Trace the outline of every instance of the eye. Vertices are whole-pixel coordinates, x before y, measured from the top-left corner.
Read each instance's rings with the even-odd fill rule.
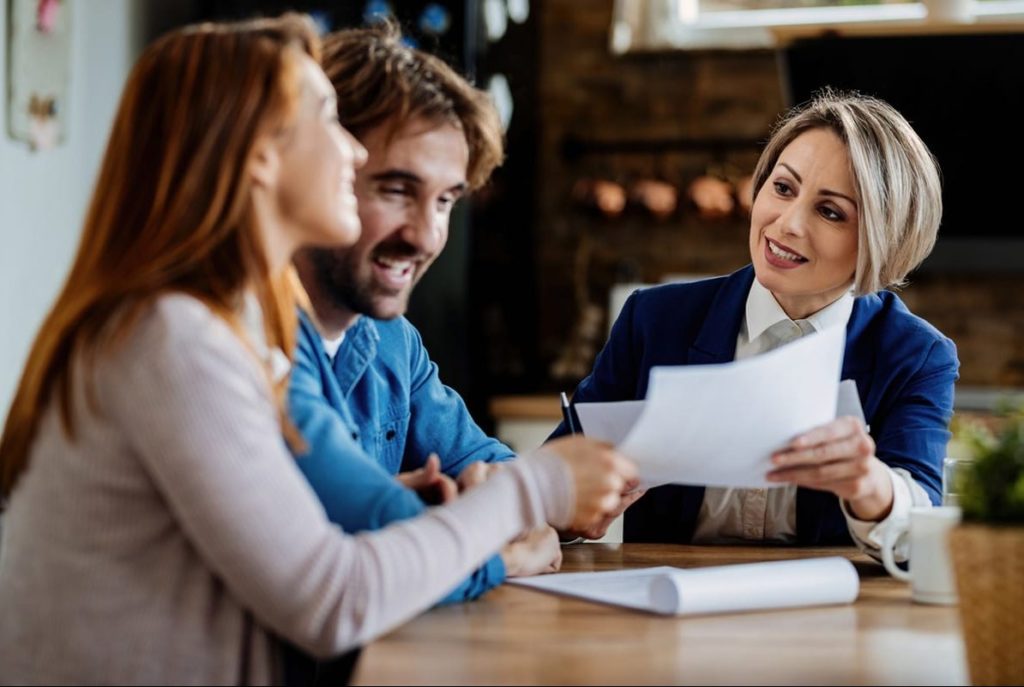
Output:
[[[449,209],[457,202],[458,198],[457,196],[449,194],[441,196],[438,200],[438,206],[440,210],[445,210]]]
[[[776,192],[777,193],[782,196],[789,196],[793,195],[793,191],[787,182],[779,180],[773,182],[773,186]]]
[[[845,215],[834,207],[828,205],[824,205],[819,208],[819,214],[827,220],[837,222],[841,222],[846,219]]]
[[[410,190],[406,185],[398,184],[384,184],[379,187],[379,192],[384,195],[393,196],[406,196],[410,195]]]

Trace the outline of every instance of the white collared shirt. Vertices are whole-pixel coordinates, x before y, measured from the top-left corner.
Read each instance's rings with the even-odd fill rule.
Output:
[[[694,543],[748,543],[752,541],[790,543],[796,541],[796,485],[787,485],[779,488],[765,489],[750,489],[707,487],[693,538]],[[739,360],[766,352],[805,335],[834,326],[846,326],[854,304],[852,293],[848,292],[821,310],[804,319],[794,321],[789,318],[771,293],[755,278],[747,299],[744,319],[738,335],[735,359]],[[844,504],[840,504],[847,521],[852,538],[862,550],[876,557],[886,532],[895,522],[906,518],[912,505],[928,505],[928,495],[906,470],[887,468],[893,483],[894,499],[892,510],[885,520],[878,522],[861,521],[851,515]],[[897,550],[898,559],[905,558],[906,551]]]

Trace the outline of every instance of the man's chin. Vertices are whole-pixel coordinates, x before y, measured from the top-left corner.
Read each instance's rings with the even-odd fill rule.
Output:
[[[378,299],[373,302],[368,310],[365,314],[374,319],[383,320],[391,320],[404,315],[408,309],[408,298],[388,298],[386,299]]]

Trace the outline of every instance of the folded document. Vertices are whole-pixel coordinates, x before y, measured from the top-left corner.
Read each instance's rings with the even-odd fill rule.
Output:
[[[508,579],[510,584],[627,608],[667,615],[691,615],[850,603],[856,599],[859,591],[859,578],[853,565],[844,557],[826,557],[799,560],[766,562],[685,569],[667,566],[599,572],[567,573]]]

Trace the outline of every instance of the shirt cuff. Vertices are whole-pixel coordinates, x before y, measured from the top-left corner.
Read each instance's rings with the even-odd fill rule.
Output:
[[[902,523],[908,518],[913,501],[909,486],[903,476],[886,465],[893,489],[893,503],[889,514],[881,521],[867,521],[858,519],[850,512],[846,500],[840,500],[840,507],[846,519],[849,531],[854,541],[863,551],[876,558],[880,557],[881,547],[889,530],[897,523]],[[894,551],[896,561],[907,561],[909,552],[905,543],[901,543]]]

